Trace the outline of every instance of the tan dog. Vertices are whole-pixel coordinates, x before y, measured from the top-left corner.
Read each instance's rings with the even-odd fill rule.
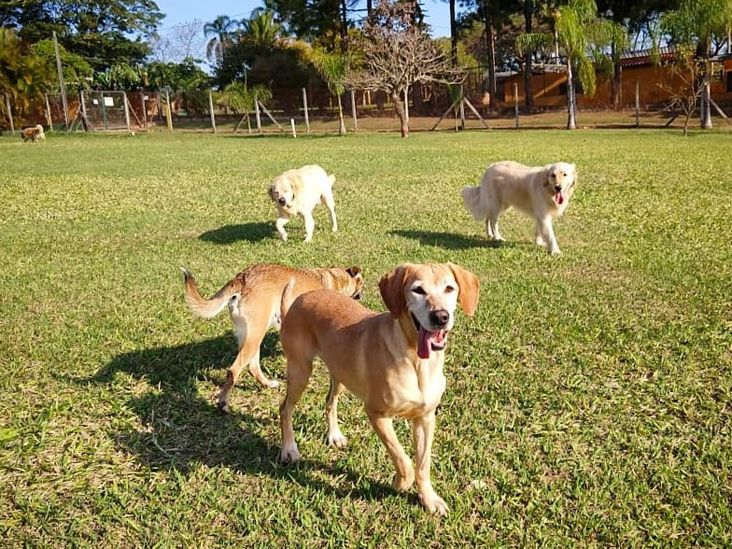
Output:
[[[512,161],[504,161],[491,164],[485,173],[479,186],[475,187],[463,187],[462,194],[465,206],[478,221],[485,220],[487,236],[496,241],[503,241],[498,229],[498,218],[501,213],[511,207],[516,207],[536,220],[535,241],[537,245],[548,246],[548,251],[553,255],[561,254],[552,226],[552,220],[561,216],[564,212],[574,191],[577,178],[575,165],[561,162],[541,167],[528,167]]]
[[[335,177],[326,173],[319,165],[308,165],[300,168],[287,171],[276,178],[270,186],[269,192],[278,209],[278,217],[276,221],[277,230],[283,240],[287,241],[287,234],[284,228],[292,216],[300,214],[304,217],[306,232],[305,242],[309,242],[312,238],[315,223],[312,213],[316,205],[321,202],[325,203],[330,212],[332,223],[332,230],[337,232],[337,223],[335,211],[335,204],[332,189],[335,182]]]
[[[281,339],[287,362],[287,394],[280,408],[282,438],[281,461],[296,462],[300,456],[294,437],[292,421],[293,409],[305,388],[312,371],[312,360],[318,355],[330,371],[330,390],[326,401],[327,443],[341,449],[347,443],[339,428],[337,416],[338,395],[346,388],[363,401],[370,422],[387,449],[396,469],[393,487],[400,491],[409,489],[415,480],[415,468],[396,437],[392,422],[394,416],[412,420],[416,462],[416,480],[421,503],[431,512],[443,515],[449,510],[443,499],[434,492],[430,479],[431,446],[435,427],[435,410],[439,403],[446,384],[443,373],[444,353],[449,332],[453,327],[455,309],[458,301],[466,314],[472,316],[476,310],[479,293],[479,280],[475,275],[455,264],[403,265],[381,279],[379,288],[389,313],[378,314],[332,291],[320,290],[303,294],[286,310],[287,289],[283,295],[283,309],[288,311],[282,324]]]
[[[32,127],[26,128],[21,131],[21,136],[24,142],[30,141],[34,142],[37,140],[45,140],[45,135],[43,127],[41,124],[36,124],[38,125]]]
[[[316,289],[327,288],[356,299],[360,299],[363,289],[363,279],[360,267],[321,269],[298,269],[272,264],[261,264],[249,267],[231,280],[210,299],[204,299],[200,294],[194,277],[184,269],[185,295],[189,307],[196,315],[208,319],[215,316],[228,306],[230,316],[234,324],[239,349],[236,359],[228,371],[227,379],[218,396],[218,406],[222,411],[229,412],[229,395],[243,367],[248,364],[250,374],[263,386],[273,388],[279,386],[277,381],[267,379],[260,368],[260,347],[268,328],[280,326],[280,311],[283,291],[290,281],[295,281],[288,289],[294,296]]]

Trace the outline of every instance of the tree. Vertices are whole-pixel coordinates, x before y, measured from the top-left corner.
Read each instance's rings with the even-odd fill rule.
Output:
[[[340,43],[341,49],[345,48],[349,25],[348,16],[348,10],[353,8],[359,0],[265,0],[264,4],[266,9],[276,14],[280,21],[284,23],[291,33],[314,44],[319,44],[330,50],[335,50]]]
[[[312,60],[314,65],[323,79],[326,83],[331,93],[336,95],[338,104],[339,114],[339,135],[346,135],[346,130],[344,120],[341,96],[346,90],[346,82],[348,77],[350,60],[348,55],[344,53],[330,53],[323,50],[316,50],[313,55]]]
[[[248,43],[253,46],[263,48],[271,48],[284,35],[284,28],[281,23],[277,22],[273,12],[268,11],[257,8],[252,13],[248,19],[244,19],[241,23],[242,29],[239,35],[239,39]]]
[[[250,88],[244,84],[237,81],[226,86],[220,96],[218,104],[224,107],[232,110],[235,114],[239,114],[249,112],[255,108],[254,104],[256,99],[264,103],[272,98],[272,91],[263,86],[257,86]]]
[[[649,25],[656,23],[663,11],[674,9],[678,6],[678,0],[597,0],[597,7],[600,14],[616,23],[623,33],[614,37],[610,46],[610,54],[614,64],[611,98],[611,102],[616,109],[620,107],[621,67],[619,62],[622,52],[631,46],[630,36],[635,36],[637,41],[648,31]]]
[[[50,38],[53,31],[57,33],[59,42],[70,53],[83,56],[97,70],[103,70],[117,63],[135,64],[143,61],[150,52],[149,47],[144,38],[153,34],[163,16],[153,0],[24,0],[0,3],[0,19],[4,26],[16,29],[23,40],[29,44]]]
[[[204,37],[211,37],[206,47],[206,55],[209,61],[219,67],[223,64],[224,56],[227,49],[231,47],[233,40],[234,31],[239,27],[239,22],[224,15],[220,15],[213,21],[205,24],[203,28]]]
[[[685,115],[683,130],[683,135],[687,136],[690,118],[696,110],[705,85],[703,78],[705,64],[703,60],[697,59],[694,48],[681,45],[676,48],[676,58],[671,67],[671,71],[678,83],[676,87],[665,87],[670,96],[669,107],[672,111],[679,111]]]
[[[701,106],[701,127],[707,129],[712,127],[709,88],[709,84],[712,72],[711,47],[714,41],[728,34],[732,28],[732,0],[683,0],[678,9],[667,12],[661,20],[662,28],[669,36],[669,42],[683,49],[695,49],[696,56],[701,64],[701,72],[700,77],[702,81]]]
[[[613,65],[612,59],[606,53],[612,39],[620,31],[618,26],[607,20],[598,17],[595,0],[570,0],[568,4],[560,6],[551,12],[553,19],[552,27],[556,32],[551,34],[545,33],[526,34],[517,40],[518,49],[525,51],[536,51],[554,43],[559,51],[565,55],[567,73],[567,81],[568,129],[576,129],[576,90],[578,81],[584,93],[589,96],[594,95],[596,87],[596,66],[612,71]]]
[[[88,88],[94,72],[93,68],[84,57],[76,54],[70,53],[61,45],[59,45],[59,55],[62,63],[64,83],[68,89],[74,89],[79,90]],[[55,48],[52,40],[41,40],[32,46],[34,53],[45,62],[51,72],[55,66]],[[59,92],[59,84],[56,76],[48,89],[53,89],[56,93]]]
[[[49,88],[54,77],[52,67],[40,56],[36,55],[30,47],[20,39],[13,29],[0,28],[0,93],[6,96],[14,107],[14,116],[19,119],[30,110],[34,100],[39,100],[45,91]],[[5,101],[0,101],[0,111],[3,115],[3,122],[9,115],[5,111]]]
[[[350,74],[348,80],[350,85],[355,88],[375,90],[383,90],[393,101],[400,123],[402,137],[407,137],[409,133],[408,122],[402,96],[411,84],[429,82],[460,83],[464,78],[462,71],[451,68],[449,61],[430,39],[423,28],[414,24],[414,4],[410,2],[401,2],[382,0],[374,9],[364,25],[359,44],[363,57],[361,67]]]

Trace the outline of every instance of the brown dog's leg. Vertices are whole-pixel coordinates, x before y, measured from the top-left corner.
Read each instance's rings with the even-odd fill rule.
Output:
[[[219,393],[218,400],[218,408],[227,413],[230,412],[229,401],[230,393],[237,381],[244,366],[248,364],[251,375],[264,387],[273,388],[279,385],[277,381],[270,380],[262,373],[259,358],[261,344],[267,329],[267,325],[266,320],[259,320],[256,322],[249,322],[248,327],[243,344],[242,344],[235,360],[227,372],[227,378]]]
[[[430,475],[432,442],[435,428],[435,416],[434,411],[426,415],[413,420],[412,427],[414,440],[416,464],[416,479],[420,501],[428,511],[442,516],[446,515],[449,509],[443,499],[436,494],[431,484]]]
[[[395,490],[400,491],[404,491],[410,488],[414,482],[415,477],[412,462],[399,442],[393,427],[393,421],[391,417],[383,417],[375,415],[367,411],[369,419],[377,434],[386,448],[393,462],[396,469],[396,473],[392,485]]]
[[[305,361],[296,363],[288,359],[287,372],[287,394],[280,407],[280,417],[282,437],[282,445],[280,458],[283,463],[294,463],[300,459],[300,454],[294,436],[292,423],[294,407],[299,400],[303,392],[306,387],[313,369],[312,361]]]
[[[338,448],[344,448],[347,444],[347,440],[340,430],[337,415],[337,408],[338,398],[345,388],[345,386],[339,382],[331,375],[330,388],[326,401],[327,438],[327,445]]]

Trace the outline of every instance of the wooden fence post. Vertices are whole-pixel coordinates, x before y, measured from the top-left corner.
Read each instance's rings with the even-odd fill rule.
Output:
[[[210,116],[213,133],[216,133],[216,123],[215,119],[214,108],[211,89],[210,91],[210,88],[208,92],[209,98],[209,104]]]
[[[291,118],[290,121],[291,125],[291,129],[293,138],[297,138],[295,124],[294,118]]]
[[[148,127],[147,112],[147,107],[146,102],[147,96],[146,96],[144,91],[141,91],[140,94],[142,109],[144,127],[146,128]]]
[[[47,122],[49,127],[49,131],[53,131],[52,115],[48,98],[48,96],[45,92],[44,94],[46,109],[46,114]]]
[[[350,91],[351,97],[351,105],[353,121],[354,128],[354,132],[357,132],[358,130],[357,112],[356,105],[355,96],[355,92],[356,91],[352,90]]]
[[[8,119],[11,130],[11,134],[14,135],[15,133],[14,123],[13,118],[10,100],[8,94],[5,94],[5,98],[6,108]]]
[[[460,129],[465,131],[465,119],[464,96],[464,89],[461,84],[460,91],[460,103],[459,107],[460,117]]]
[[[639,118],[640,108],[639,84],[639,83],[638,79],[636,82],[635,93],[635,112],[636,124],[636,128],[639,128],[640,124]]]
[[[82,123],[85,131],[89,131],[89,126],[86,108],[84,96],[84,92],[83,90],[79,92],[80,107],[82,119]]]
[[[255,98],[255,115],[258,133],[262,135],[261,119],[260,114],[259,103],[258,99]]]
[[[126,126],[128,133],[131,133],[131,129],[129,113],[129,109],[127,97],[126,92],[123,91],[123,103],[125,119]]]
[[[165,109],[166,119],[168,130],[172,132],[173,130],[172,116],[169,92],[166,88],[166,104]]]
[[[56,33],[54,30],[52,36],[54,47],[57,69],[58,76],[61,94],[64,113],[65,131],[69,131],[69,112],[65,84],[64,82],[62,65],[59,52],[59,48]]]
[[[302,96],[306,131],[308,133],[310,132],[309,119],[308,107],[307,98],[307,93],[306,88],[302,87]]]
[[[520,125],[519,116],[518,89],[518,87],[517,83],[514,83],[514,99],[515,121],[515,129],[519,129]]]
[[[104,96],[103,92],[100,92],[100,103],[102,114],[104,126],[104,129],[107,130],[109,129],[108,124],[108,119],[106,107],[104,101]]]
[[[404,90],[404,102],[405,116],[407,124],[409,123],[409,111],[408,96],[408,92],[409,86],[407,85]]]

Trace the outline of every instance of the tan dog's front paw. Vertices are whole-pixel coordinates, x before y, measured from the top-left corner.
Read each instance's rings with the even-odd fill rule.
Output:
[[[553,256],[557,256],[561,255],[561,252],[559,248],[553,248],[555,249],[551,249],[549,253]]]
[[[415,478],[414,473],[411,469],[406,476],[403,476],[398,473],[395,475],[392,484],[393,489],[398,492],[403,492],[409,490],[414,483]]]
[[[335,432],[329,433],[327,437],[327,446],[341,449],[347,447],[347,440],[345,436],[339,431]]]
[[[280,458],[281,462],[286,463],[294,463],[302,459],[297,446],[298,445],[294,444],[291,446],[283,446],[281,450]]]
[[[443,499],[435,493],[433,492],[428,494],[422,493],[419,494],[420,501],[425,508],[427,510],[431,513],[441,516],[447,515],[449,508]]]

